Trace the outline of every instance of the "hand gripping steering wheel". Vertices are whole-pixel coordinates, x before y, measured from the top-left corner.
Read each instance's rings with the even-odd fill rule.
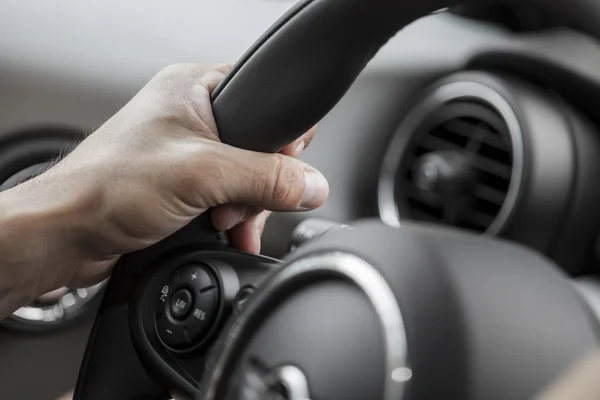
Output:
[[[545,258],[517,245],[443,229],[406,224],[398,230],[375,221],[337,230],[302,246],[284,262],[239,252],[227,246],[224,236],[213,230],[206,215],[155,246],[123,257],[113,273],[86,350],[75,394],[76,399],[132,399],[195,398],[204,400],[273,399],[303,400],[498,399],[529,399],[582,356],[598,347],[599,326],[566,277]],[[375,53],[398,30],[420,16],[452,4],[450,0],[305,0],[296,5],[257,41],[213,94],[213,108],[223,142],[255,151],[277,152],[322,118],[334,106]],[[600,38],[600,2],[593,0],[526,0],[552,9],[572,27]]]

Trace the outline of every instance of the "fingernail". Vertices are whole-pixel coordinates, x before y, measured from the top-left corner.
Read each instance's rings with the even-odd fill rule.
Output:
[[[305,143],[306,142],[302,141],[296,146],[294,153],[294,157],[298,157],[302,152],[305,148]]]
[[[328,183],[323,175],[315,171],[305,171],[304,175],[305,183],[305,189],[298,209],[303,210],[314,209],[322,204],[326,198],[328,190]]]
[[[242,207],[234,207],[230,212],[229,218],[228,218],[226,227],[227,226],[226,230],[229,230],[240,223],[245,219],[247,214],[246,212],[246,208]]]

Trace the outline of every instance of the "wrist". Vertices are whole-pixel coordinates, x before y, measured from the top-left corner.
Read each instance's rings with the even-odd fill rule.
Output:
[[[0,262],[0,318],[47,292],[65,285],[73,273],[86,258],[81,244],[85,231],[83,223],[87,220],[82,212],[82,202],[75,193],[52,193],[50,182],[40,182],[35,179],[0,194]]]

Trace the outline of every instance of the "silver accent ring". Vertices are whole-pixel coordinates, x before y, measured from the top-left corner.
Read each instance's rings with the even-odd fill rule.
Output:
[[[211,373],[205,375],[201,387],[206,388],[204,400],[216,400],[217,390],[226,368],[231,362],[230,357],[239,344],[243,332],[251,317],[271,300],[272,296],[281,286],[307,274],[329,272],[336,274],[351,282],[364,292],[379,317],[383,334],[386,358],[386,376],[383,400],[400,400],[404,398],[406,386],[412,377],[412,370],[408,363],[408,346],[405,328],[399,305],[391,288],[376,268],[364,260],[354,255],[341,252],[328,252],[310,255],[297,260],[284,267],[269,278],[248,303],[244,310],[231,324],[228,330],[224,331],[220,339],[223,343],[222,351]]]
[[[88,306],[101,292],[102,287],[106,284],[106,280],[93,286],[70,291],[60,297],[55,303],[44,306],[27,305],[19,308],[6,318],[12,320],[17,323],[21,322],[29,324],[36,324],[41,327],[50,324],[62,323],[77,317],[86,311]]]

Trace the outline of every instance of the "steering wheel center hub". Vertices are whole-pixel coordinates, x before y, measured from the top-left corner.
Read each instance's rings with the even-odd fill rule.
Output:
[[[250,301],[231,328],[228,341],[213,371],[213,375],[205,383],[206,390],[205,399],[228,399],[251,398],[255,395],[265,399],[268,393],[278,399],[297,400],[309,400],[313,398],[336,398],[353,399],[378,398],[387,400],[403,398],[404,386],[412,378],[407,361],[406,337],[399,307],[391,290],[377,270],[362,259],[346,253],[330,252],[301,259],[273,275]],[[333,376],[337,379],[324,379]]]

